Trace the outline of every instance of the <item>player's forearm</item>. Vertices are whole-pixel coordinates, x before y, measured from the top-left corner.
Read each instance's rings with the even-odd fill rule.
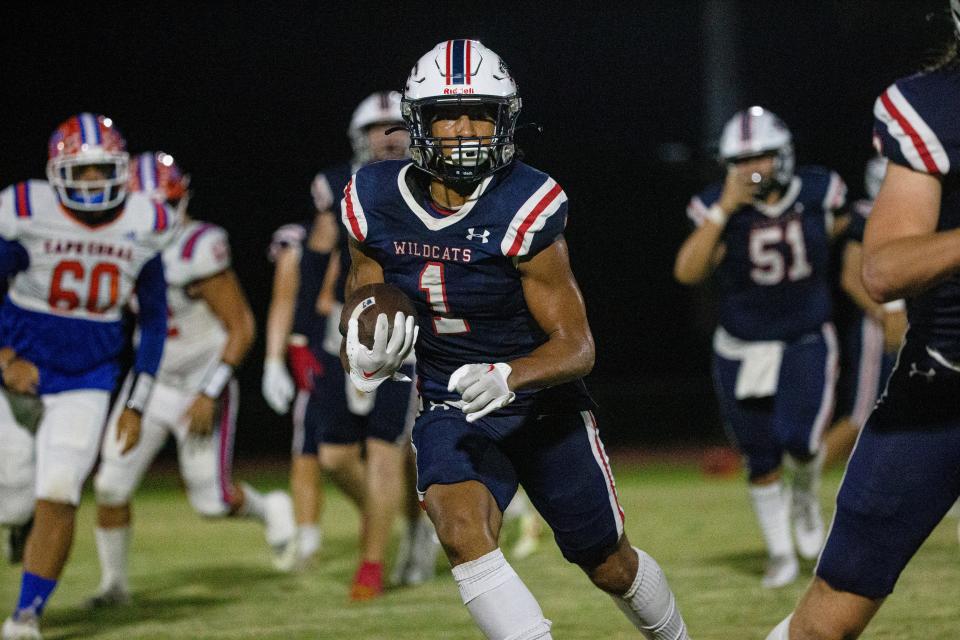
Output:
[[[256,322],[249,307],[245,307],[227,326],[227,338],[221,358],[222,362],[235,368],[240,365],[247,355],[254,341],[256,333]]]
[[[271,302],[267,322],[266,351],[266,357],[283,359],[286,354],[287,342],[291,333],[293,324],[295,304],[295,300],[275,297]]]
[[[841,287],[854,302],[859,307],[866,313],[876,318],[881,318],[883,314],[883,307],[871,298],[864,285],[861,277],[862,269],[862,246],[858,243],[852,242],[846,247],[841,278]]]
[[[686,285],[696,285],[704,281],[712,272],[715,265],[715,256],[723,227],[711,221],[706,221],[703,225],[693,232],[682,245],[677,255],[674,268],[674,275],[677,281]]]
[[[863,256],[863,283],[871,298],[878,302],[882,302],[915,296],[960,270],[960,230],[946,231],[896,239],[874,248],[865,245]]]
[[[544,388],[561,384],[584,377],[592,370],[595,360],[595,347],[592,337],[589,332],[583,335],[554,336],[527,356],[508,362],[512,369],[508,382],[510,389],[514,391],[531,388]]]

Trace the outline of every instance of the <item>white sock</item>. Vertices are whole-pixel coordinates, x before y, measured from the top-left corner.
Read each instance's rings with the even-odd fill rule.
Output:
[[[489,640],[552,640],[550,633],[551,622],[545,618],[538,603],[503,556],[499,548],[475,560],[453,567],[452,572],[457,583],[463,601],[477,625]]]
[[[826,449],[822,447],[813,458],[805,462],[800,462],[795,459],[791,458],[794,466],[793,487],[796,492],[812,493],[815,494],[819,491],[820,478]]]
[[[322,539],[322,533],[318,525],[314,524],[304,525],[297,525],[297,554],[301,559],[310,557],[319,551]]]
[[[259,492],[247,483],[241,483],[240,486],[244,496],[243,504],[237,513],[238,516],[245,517],[250,517],[262,522],[265,521],[265,496]]]
[[[128,590],[127,559],[131,530],[129,526],[111,528],[95,527],[95,538],[98,556],[101,568],[101,575],[100,590],[105,591],[112,588],[118,588],[124,591]]]
[[[614,601],[644,637],[650,640],[688,640],[686,627],[661,567],[648,553],[634,547],[638,560],[638,572],[629,590],[622,596],[613,596]]]
[[[791,614],[777,625],[770,633],[765,640],[789,640],[789,625],[793,615]]]
[[[788,501],[782,482],[778,480],[775,484],[758,486],[750,485],[750,495],[770,557],[792,556],[794,552],[790,529],[790,518]]]

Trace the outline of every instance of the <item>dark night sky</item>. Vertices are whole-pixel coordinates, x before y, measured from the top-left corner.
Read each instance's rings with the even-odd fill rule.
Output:
[[[163,148],[193,174],[192,213],[225,226],[231,234],[238,271],[263,327],[271,272],[264,253],[272,229],[310,213],[308,184],[315,171],[349,157],[346,124],[356,103],[373,90],[401,87],[414,61],[441,40],[453,37],[479,38],[508,62],[524,96],[524,118],[544,125],[543,136],[525,141],[528,162],[554,175],[572,200],[568,239],[598,345],[598,364],[590,382],[601,404],[609,441],[721,438],[709,387],[707,318],[698,317],[697,296],[671,282],[673,256],[687,230],[683,210],[688,197],[716,175],[704,129],[702,14],[704,1],[650,0],[633,3],[395,3],[392,9],[318,2],[136,2],[36,3],[26,8],[0,10],[0,142],[0,183],[42,176],[47,136],[61,120],[86,109],[113,117],[133,152]],[[917,68],[950,33],[945,0],[760,2],[727,0],[740,13],[735,42],[740,108],[758,102],[777,112],[793,129],[799,161],[827,164],[839,170],[856,193],[860,189],[862,164],[868,155],[872,100],[894,79]],[[262,337],[240,375],[245,391],[239,446],[285,450],[289,426],[269,412],[259,395]],[[681,143],[692,151],[690,161],[665,163],[661,151],[667,143]]]

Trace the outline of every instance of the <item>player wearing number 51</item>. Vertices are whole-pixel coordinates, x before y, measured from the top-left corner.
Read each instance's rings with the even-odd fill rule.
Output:
[[[379,162],[360,169],[346,187],[342,207],[352,258],[348,289],[386,280],[414,302],[418,337],[402,313],[382,319],[372,349],[358,343],[357,318],[351,321],[346,347],[352,379],[369,386],[390,379],[403,359],[404,348],[415,341],[421,409],[413,428],[419,492],[450,561],[464,603],[487,639],[549,639],[550,621],[497,547],[502,515],[520,483],[553,531],[564,558],[580,566],[596,586],[608,593],[645,637],[660,640],[687,639],[683,620],[660,566],[650,555],[630,546],[609,466],[591,410],[593,406],[581,379],[593,367],[594,347],[582,297],[569,265],[565,234],[567,195],[551,177],[517,160],[513,134],[522,103],[514,81],[501,57],[473,39],[443,41],[416,62],[403,93],[402,114],[411,136],[411,160]]]
[[[725,125],[720,142],[720,160],[726,172],[724,182],[710,187],[690,201],[687,212],[696,227],[678,251],[674,276],[683,284],[699,284],[715,271],[720,295],[719,325],[714,335],[713,375],[722,419],[729,435],[746,459],[751,499],[769,555],[762,585],[776,588],[792,582],[798,575],[797,551],[803,558],[816,558],[823,541],[823,525],[817,494],[821,462],[821,436],[832,415],[838,353],[835,332],[831,322],[831,292],[828,271],[828,245],[834,233],[834,213],[845,205],[846,187],[837,173],[818,167],[795,168],[791,133],[778,117],[756,105],[737,114]],[[786,488],[781,474],[785,454],[793,470],[791,491]],[[796,544],[791,537],[791,520]]]
[[[124,140],[108,117],[83,112],[60,125],[49,140],[48,182],[32,180],[11,186],[0,193],[0,272],[11,284],[0,311],[0,334],[7,358],[0,363],[7,391],[39,395],[44,411],[35,432],[16,422],[5,395],[0,398],[0,526],[24,525],[34,513],[34,524],[26,549],[20,599],[14,613],[3,625],[3,638],[39,638],[38,620],[66,561],[71,546],[75,512],[83,484],[96,459],[111,392],[118,376],[118,357],[125,340],[120,311],[136,288],[139,301],[140,342],[131,383],[116,435],[125,451],[138,443],[141,417],[161,358],[166,331],[166,288],[159,254],[172,237],[173,217],[165,205],[127,191],[129,161]],[[19,363],[32,363],[30,379],[10,375]]]

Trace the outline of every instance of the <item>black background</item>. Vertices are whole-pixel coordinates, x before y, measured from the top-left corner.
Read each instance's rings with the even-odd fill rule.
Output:
[[[691,194],[718,175],[710,147],[720,130],[707,131],[703,74],[712,54],[702,45],[705,0],[650,0],[635,3],[395,3],[391,6],[310,2],[133,2],[39,3],[0,12],[0,183],[43,177],[47,136],[66,117],[86,109],[112,116],[133,152],[161,149],[173,154],[193,178],[192,215],[219,223],[230,231],[237,269],[261,325],[260,337],[239,377],[244,390],[238,446],[246,452],[283,452],[289,445],[289,422],[268,410],[259,393],[264,324],[272,270],[265,253],[271,232],[280,224],[310,215],[309,182],[316,171],[350,157],[346,126],[355,104],[374,90],[401,89],[412,63],[441,40],[460,37],[478,38],[508,61],[524,100],[523,120],[542,123],[544,134],[524,141],[528,162],[554,175],[572,201],[567,237],[598,347],[597,367],[588,381],[599,401],[608,443],[706,443],[722,439],[709,380],[710,297],[675,285],[671,274],[674,254],[687,231],[684,207]],[[723,0],[714,4],[738,13],[729,63],[737,68],[737,108],[759,103],[778,113],[793,130],[799,162],[831,165],[846,178],[854,195],[861,190],[863,161],[869,156],[872,101],[891,81],[920,67],[951,36],[946,0],[762,2]]]

